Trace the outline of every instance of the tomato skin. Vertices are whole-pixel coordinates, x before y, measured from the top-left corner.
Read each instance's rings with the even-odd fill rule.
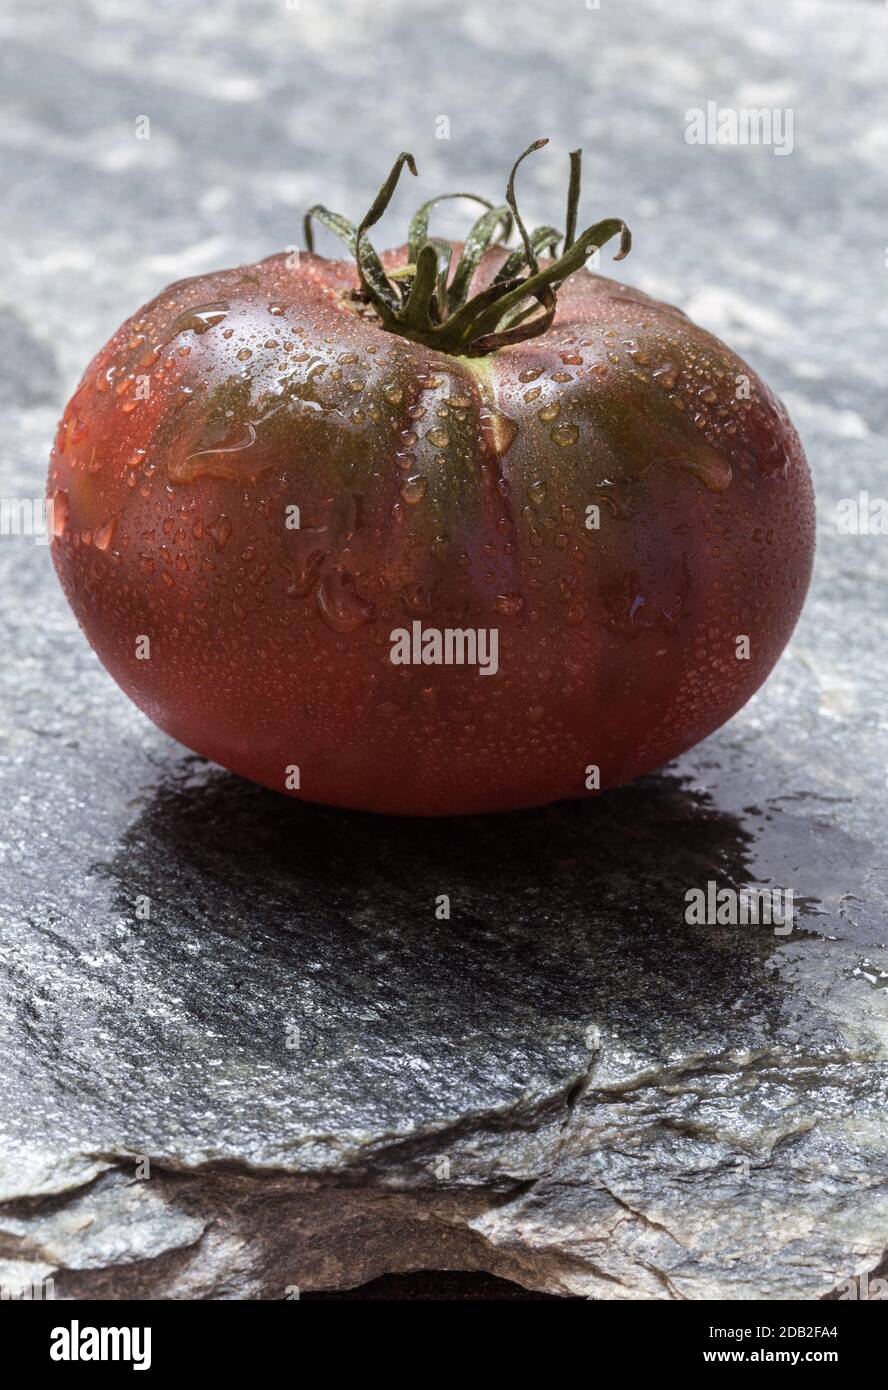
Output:
[[[807,591],[814,548],[813,495],[802,448],[784,409],[743,361],[677,311],[606,278],[580,271],[561,287],[555,323],[545,335],[473,360],[437,353],[382,330],[354,299],[354,268],[306,253],[293,268],[285,256],[172,285],[121,328],[92,362],[61,419],[47,486],[55,503],[54,562],[74,612],[105,666],[139,707],[180,743],[279,792],[299,767],[299,797],[390,814],[433,815],[502,810],[589,794],[587,768],[598,766],[601,789],[629,780],[674,758],[728,720],[765,680],[792,632]],[[497,629],[498,671],[485,678],[476,666],[393,665],[391,633],[416,621],[425,627]],[[487,252],[474,284],[488,284],[506,253]],[[383,257],[387,269],[405,263],[403,248]],[[287,525],[291,506],[300,508],[300,529]]]

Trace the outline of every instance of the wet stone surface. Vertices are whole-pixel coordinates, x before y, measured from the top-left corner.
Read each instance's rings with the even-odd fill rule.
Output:
[[[883,1264],[888,1246],[888,907],[885,537],[837,534],[837,500],[885,490],[885,401],[876,344],[884,329],[878,147],[865,138],[882,85],[879,7],[850,5],[841,35],[829,34],[829,5],[776,14],[766,4],[730,4],[700,27],[694,5],[644,6],[645,18],[576,9],[538,35],[529,5],[516,29],[514,89],[492,113],[476,85],[494,37],[494,18],[429,3],[412,44],[443,59],[427,93],[389,83],[395,47],[380,40],[377,100],[345,91],[382,19],[356,4],[325,12],[294,51],[291,14],[229,3],[214,6],[211,35],[192,16],[132,8],[112,36],[89,7],[59,16],[31,6],[6,48],[23,107],[0,144],[5,199],[0,338],[15,367],[6,376],[2,497],[39,497],[53,425],[84,361],[135,304],[175,277],[266,253],[295,239],[299,209],[317,196],[350,211],[373,196],[363,142],[415,150],[430,187],[482,183],[541,126],[566,148],[590,145],[589,188],[637,231],[626,279],[680,304],[746,355],[786,400],[807,447],[818,491],[820,536],[815,586],[793,642],[764,690],[721,732],[662,772],[599,799],[505,816],[433,823],[385,820],[288,802],[197,760],[146,723],[87,649],[56,583],[47,548],[24,536],[0,538],[2,794],[0,837],[0,1280],[7,1288],[53,1276],[57,1296],[286,1298],[288,1288],[341,1288],[410,1268],[484,1270],[536,1289],[608,1298],[819,1298]],[[689,148],[682,136],[685,109],[749,82],[768,88],[768,104],[796,107],[794,154]],[[688,925],[684,895],[707,884],[794,888],[794,927]],[[561,166],[527,181],[530,212],[542,218]],[[517,111],[530,80],[547,95],[530,131]],[[140,149],[130,123],[155,111],[152,140]],[[451,111],[453,138],[435,145],[434,117]],[[649,76],[627,96],[621,79],[640,65]],[[604,71],[589,74],[590,22]],[[447,893],[452,917],[436,921],[435,897]],[[785,54],[806,55],[788,83]]]

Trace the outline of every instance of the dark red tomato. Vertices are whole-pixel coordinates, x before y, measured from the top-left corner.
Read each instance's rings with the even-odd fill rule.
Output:
[[[306,252],[178,282],[129,319],[92,362],[64,414],[53,451],[48,488],[55,505],[55,564],[77,618],[110,673],[144,712],[183,744],[246,777],[309,800],[406,815],[494,811],[590,794],[662,765],[727,721],[764,681],[792,632],[808,586],[814,544],[812,488],[801,445],[783,407],[742,360],[676,309],[582,268],[590,252],[616,234],[628,250],[626,227],[612,220],[574,236],[579,165],[575,156],[562,258],[551,258],[561,235],[543,227],[528,237],[514,204],[514,169],[505,206],[483,213],[464,246],[427,239],[429,204],[413,220],[409,245],[377,259],[365,237],[392,194],[404,155],[359,229],[318,208],[311,213],[357,248],[359,267]],[[517,220],[522,246],[511,254],[497,243]]]

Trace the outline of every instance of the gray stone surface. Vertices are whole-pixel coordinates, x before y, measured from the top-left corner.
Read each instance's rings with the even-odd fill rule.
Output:
[[[861,489],[886,494],[884,57],[888,15],[878,4],[635,2],[486,5],[412,3],[147,5],[96,0],[71,8],[33,2],[0,15],[2,82],[0,315],[3,497],[40,497],[53,425],[86,360],[125,315],[167,281],[296,243],[301,207],[318,197],[353,214],[365,207],[396,150],[414,148],[428,192],[455,185],[495,192],[513,154],[542,132],[556,144],[523,177],[524,202],[534,220],[560,218],[566,149],[585,144],[589,216],[625,215],[637,241],[624,278],[683,307],[747,356],[786,401],[810,453],[821,519],[816,582],[794,640],[766,687],[729,726],[668,769],[595,802],[464,822],[394,822],[287,802],[193,759],[131,708],[87,648],[55,582],[47,548],[26,537],[0,538],[2,794],[0,829],[0,1281],[7,1287],[53,1275],[57,1296],[283,1298],[288,1288],[346,1287],[388,1270],[485,1269],[535,1288],[612,1298],[818,1298],[883,1261],[888,1247],[888,849],[886,845],[886,537],[838,535],[835,504]],[[685,925],[684,893],[709,881],[793,886],[800,904],[794,931]],[[684,111],[707,102],[794,108],[794,152],[686,145]],[[452,920],[434,920],[436,894],[452,895]],[[406,195],[386,225],[400,242]],[[134,139],[138,115],[151,117],[151,140]],[[451,118],[451,140],[435,140],[437,116]]]

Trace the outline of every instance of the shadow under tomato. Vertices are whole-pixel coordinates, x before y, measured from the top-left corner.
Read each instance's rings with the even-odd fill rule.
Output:
[[[703,995],[762,1009],[762,960],[780,941],[769,929],[688,926],[684,919],[686,890],[715,878],[721,886],[742,885],[748,878],[752,832],[668,770],[597,798],[500,815],[430,820],[390,818],[311,805],[274,794],[196,760],[187,760],[180,777],[161,784],[110,865],[120,906],[130,914],[137,893],[151,897],[151,921],[144,924],[144,949],[165,960],[194,1012],[205,1015],[222,975],[229,981],[233,1014],[253,1000],[267,1010],[269,981],[311,981],[318,1035],[344,1016],[365,1011],[371,1032],[377,1015],[399,1016],[399,1027],[464,1035],[493,1018],[509,1028],[584,1026],[591,1017],[626,1031],[641,1010],[684,1034]],[[403,1012],[414,1001],[412,1022]]]
[[[677,1058],[768,1048],[776,1038],[794,1038],[810,1004],[811,978],[799,997],[799,953],[828,991],[835,975],[857,959],[847,924],[819,901],[855,877],[854,845],[815,811],[775,805],[734,815],[715,802],[743,806],[749,777],[720,771],[709,753],[713,795],[672,768],[596,798],[495,816],[425,821],[342,811],[286,799],[190,757],[160,784],[101,872],[128,929],[103,938],[125,988],[142,979],[152,1010],[132,1014],[131,1029],[151,1037],[163,1018],[165,1066],[177,1068],[198,1036],[211,1038],[215,1057],[239,1059],[236,1086],[276,1084],[285,1107],[293,1085],[283,1038],[297,1026],[301,1103],[341,1117],[353,1107],[369,1109],[384,1132],[503,1101],[535,1076],[546,1091],[578,1072],[598,1033],[630,1068]],[[712,881],[727,887],[767,881],[800,886],[791,937],[764,925],[696,925],[685,922],[686,892]],[[150,899],[150,919],[133,923],[138,896]],[[839,958],[822,937],[843,943]]]
[[[289,896],[304,909],[313,904],[329,918],[366,908],[398,907],[401,926],[433,924],[437,894],[451,895],[451,925],[485,907],[532,927],[542,909],[573,906],[580,921],[614,906],[625,912],[663,904],[677,885],[683,890],[709,875],[728,885],[747,881],[752,835],[739,818],[717,808],[707,793],[689,788],[682,777],[663,771],[595,798],[494,815],[429,819],[391,817],[321,806],[284,797],[190,758],[180,777],[161,783],[144,813],[127,834],[114,864],[131,876],[141,862],[174,864],[240,890],[258,914]]]

